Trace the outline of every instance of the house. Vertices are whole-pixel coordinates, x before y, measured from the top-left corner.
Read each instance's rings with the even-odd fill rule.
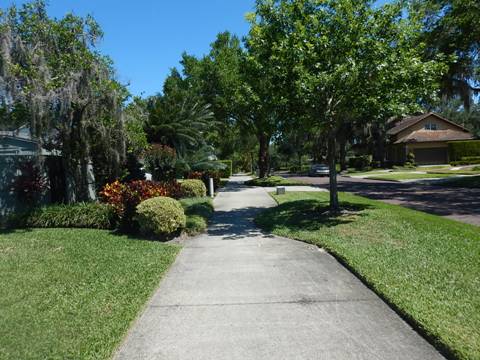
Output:
[[[405,118],[395,122],[391,122],[392,126],[387,132],[388,139],[387,160],[392,163],[400,164],[405,162],[409,153],[413,153],[415,157],[415,162],[420,165],[435,164],[447,164],[449,161],[448,146],[448,142],[473,139],[473,135],[465,128],[435,113],[431,112],[424,114]]]
[[[14,211],[21,210],[28,204],[22,204],[18,202],[12,190],[12,185],[16,177],[20,175],[19,164],[24,161],[39,160],[42,165],[43,174],[48,181],[48,190],[40,200],[41,204],[54,203],[59,203],[67,201],[70,197],[69,192],[69,180],[64,169],[61,154],[57,151],[49,151],[41,147],[38,141],[32,138],[29,127],[23,126],[17,129],[5,131],[5,130],[0,131],[0,217],[4,216]],[[96,194],[94,181],[93,168],[89,164],[89,193],[91,198],[95,199]]]

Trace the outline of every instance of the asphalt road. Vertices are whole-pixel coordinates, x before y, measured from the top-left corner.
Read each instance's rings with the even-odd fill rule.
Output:
[[[186,241],[177,259],[115,356],[116,360],[190,359],[195,360],[248,360],[252,359],[293,360],[440,360],[444,358],[406,323],[375,294],[330,255],[315,246],[262,233],[254,225],[252,219],[261,209],[277,205],[263,188],[248,188],[241,185],[245,177],[235,177],[215,198],[215,216],[207,233]]]
[[[456,188],[440,185],[428,185],[417,183],[400,183],[339,176],[338,181],[340,191],[350,192],[367,197],[435,214],[463,222],[480,226],[480,189]],[[324,188],[328,188],[328,177],[289,176],[289,178],[299,180],[306,183]]]

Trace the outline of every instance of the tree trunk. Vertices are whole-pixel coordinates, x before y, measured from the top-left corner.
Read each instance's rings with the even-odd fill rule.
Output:
[[[328,146],[328,151],[329,173],[329,180],[330,202],[330,212],[334,213],[338,213],[340,209],[339,204],[338,198],[337,181],[336,162],[335,158],[336,152],[336,143],[335,132],[331,131],[329,135]]]
[[[262,133],[258,135],[259,145],[259,155],[258,159],[259,175],[260,178],[264,178],[266,177],[268,172],[269,152],[269,142],[270,138],[267,134],[263,133]]]

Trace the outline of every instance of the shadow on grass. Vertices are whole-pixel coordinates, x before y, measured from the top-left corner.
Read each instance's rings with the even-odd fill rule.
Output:
[[[271,232],[279,226],[285,226],[292,230],[310,231],[314,231],[324,227],[332,227],[353,222],[359,217],[368,216],[364,210],[374,208],[371,205],[346,202],[341,202],[341,213],[337,215],[332,215],[329,211],[328,203],[315,200],[297,200],[288,202],[278,205],[277,207],[268,209],[260,214],[255,221],[265,231]]]
[[[0,227],[0,235],[6,235],[14,233],[27,233],[32,231],[32,229],[30,228],[16,228],[6,227],[4,228]]]

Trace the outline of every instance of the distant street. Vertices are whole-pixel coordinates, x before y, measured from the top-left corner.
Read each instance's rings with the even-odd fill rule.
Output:
[[[435,186],[416,183],[400,183],[338,176],[339,191],[350,192],[370,198],[404,206],[414,209],[431,213],[453,219],[459,221],[480,226],[480,189],[457,188],[442,186]],[[311,184],[319,187],[328,188],[328,177],[291,176],[290,178]]]

